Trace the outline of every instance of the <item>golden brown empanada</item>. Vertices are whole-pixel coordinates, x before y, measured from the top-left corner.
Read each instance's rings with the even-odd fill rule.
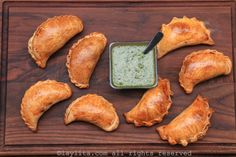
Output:
[[[179,74],[179,80],[180,84],[184,89],[187,93],[191,93],[195,85],[205,80],[207,80],[215,77],[221,75],[227,75],[231,72],[232,66],[232,64],[230,58],[222,53],[215,50],[205,49],[207,50],[202,50],[194,52],[185,57],[181,70]]]
[[[72,94],[71,88],[65,83],[59,82],[52,80],[47,80],[45,81],[39,81],[35,84],[33,85],[26,91],[22,100],[21,107],[21,114],[22,118],[27,126],[33,131],[37,131],[37,125],[38,121],[44,112],[46,111],[52,106],[58,102],[66,99],[70,97]]]
[[[74,121],[83,121],[91,123],[97,126],[106,131],[112,131],[116,129],[118,127],[119,123],[119,118],[112,104],[102,97],[95,94],[88,94],[78,98],[70,104],[66,111],[64,120],[66,125]]]
[[[77,87],[82,88],[88,88],[89,86],[89,81],[91,76],[100,57],[106,45],[107,41],[106,37],[101,33],[95,32],[92,33],[77,41],[71,48],[67,56],[67,61],[66,65],[68,69],[69,75],[71,82],[75,84]]]
[[[202,44],[213,45],[214,43],[210,35],[210,30],[208,30],[203,22],[198,20],[194,17],[195,18],[189,18],[185,16],[182,18],[176,18],[175,16],[169,24],[163,24],[161,30],[164,35],[164,36],[157,46],[158,52],[158,58],[160,58],[165,55],[169,52],[175,49],[186,46],[193,45]]]
[[[139,102],[132,110],[127,113],[124,114],[125,118],[128,123],[134,123],[136,127],[137,126],[151,126],[155,124],[156,123],[160,123],[165,115],[168,113],[168,109],[169,109],[172,103],[171,98],[170,96],[173,95],[171,90],[170,88],[170,84],[169,80],[159,78],[158,85],[158,86],[148,90],[143,96],[141,100]]]
[[[159,132],[161,139],[166,140],[172,145],[179,144],[186,146],[190,143],[196,142],[199,139],[203,137],[206,133],[210,124],[210,119],[213,112],[213,109],[210,108],[207,99],[200,96],[198,96],[191,105],[187,108],[167,125],[161,126],[157,128],[158,133]]]
[[[46,63],[49,57],[58,50],[62,47],[63,47],[66,42],[75,35],[83,30],[83,24],[80,18],[76,16],[69,15],[65,15],[63,16],[56,16],[52,18],[50,18],[41,24],[36,30],[33,35],[30,39],[28,43],[28,50],[32,57],[35,61],[39,67],[44,68],[46,67]]]

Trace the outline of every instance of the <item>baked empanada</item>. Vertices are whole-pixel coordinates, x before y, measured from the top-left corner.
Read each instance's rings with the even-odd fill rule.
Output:
[[[170,84],[169,80],[159,78],[158,84],[159,85],[151,89],[147,90],[141,99],[138,103],[132,110],[127,113],[124,114],[125,118],[128,123],[134,123],[136,127],[137,126],[151,126],[155,124],[156,123],[160,123],[165,115],[168,113],[168,109],[169,109],[172,103],[171,98],[170,96],[173,95],[171,90],[170,88]]]
[[[66,125],[74,121],[83,121],[91,123],[99,127],[104,130],[109,132],[114,130],[118,127],[119,123],[119,118],[113,105],[104,98],[95,94],[88,94],[78,98],[70,104],[66,111],[64,121]]]
[[[172,145],[179,144],[186,146],[190,143],[196,142],[199,139],[203,137],[206,133],[210,124],[210,119],[212,115],[213,111],[213,109],[209,107],[209,105],[207,99],[200,96],[198,96],[191,105],[187,108],[180,114],[168,124],[163,126],[158,127],[157,130],[159,132],[161,139],[166,140]]]
[[[232,68],[232,64],[230,58],[222,53],[215,50],[205,49],[207,50],[202,50],[194,52],[185,57],[181,70],[179,74],[179,80],[180,84],[184,89],[186,93],[191,93],[195,85],[205,80],[207,80],[215,77],[221,75],[226,75],[230,74]]]
[[[202,44],[213,45],[214,43],[210,35],[210,30],[208,30],[203,22],[198,20],[194,17],[195,18],[189,18],[185,16],[182,18],[178,18],[174,17],[169,24],[163,24],[161,30],[164,35],[164,36],[157,46],[158,52],[158,58],[160,58],[165,55],[169,52],[175,49],[186,46],[193,45]]]
[[[89,86],[89,81],[91,76],[100,57],[103,52],[107,42],[106,38],[102,33],[94,32],[77,41],[71,48],[67,56],[67,61],[66,65],[68,69],[69,76],[72,83],[74,83],[77,87],[82,88],[88,88]]]
[[[83,24],[80,18],[76,16],[69,15],[65,15],[63,16],[56,16],[52,18],[50,18],[41,24],[36,30],[33,35],[29,40],[28,45],[28,50],[32,57],[35,61],[39,67],[44,68],[46,67],[46,63],[49,57],[58,50],[62,47],[63,47],[65,43],[75,35],[83,30]]]
[[[21,107],[21,114],[22,118],[27,126],[33,131],[37,131],[37,127],[38,121],[44,112],[46,111],[52,106],[58,102],[66,99],[70,97],[72,94],[71,88],[65,83],[59,82],[52,80],[47,80],[45,81],[39,81],[35,84],[30,87],[25,93],[22,100]]]

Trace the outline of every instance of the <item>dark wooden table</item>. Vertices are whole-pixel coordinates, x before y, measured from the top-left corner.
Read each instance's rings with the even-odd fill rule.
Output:
[[[235,8],[236,2],[232,0],[211,0],[198,2],[194,1],[138,1],[134,0],[126,1],[121,0],[87,1],[66,1],[61,0],[41,1],[28,0],[20,1],[16,0],[10,1],[1,1],[1,56],[0,60],[1,80],[0,89],[1,93],[0,102],[0,155],[54,155],[69,151],[77,153],[91,153],[98,152],[113,155],[125,153],[147,153],[156,154],[174,152],[180,153],[182,152],[194,154],[232,154],[236,153],[235,84],[235,56],[236,51],[235,20]],[[159,76],[171,80],[171,86],[174,92],[173,103],[169,113],[162,123],[149,128],[142,127],[138,128],[126,123],[123,117],[123,113],[129,111],[139,100],[145,90],[114,90],[109,86],[108,51],[108,45],[92,76],[89,89],[81,90],[70,83],[65,65],[67,53],[72,44],[90,32],[97,31],[103,32],[108,37],[108,43],[116,41],[148,41],[160,28],[161,24],[167,23],[174,17],[180,17],[184,16],[195,17],[205,22],[212,31],[212,36],[216,43],[214,46],[200,45],[178,49],[158,61]],[[79,15],[84,22],[85,30],[71,39],[65,46],[49,59],[46,70],[38,68],[28,53],[27,42],[38,25],[50,17],[65,14]],[[166,141],[162,141],[155,131],[156,127],[168,123],[194,100],[198,93],[208,98],[211,106],[215,111],[211,120],[211,127],[203,139],[185,148],[180,146],[170,146]],[[228,76],[222,76],[202,83],[195,88],[192,94],[186,95],[178,83],[178,74],[185,56],[193,51],[208,48],[215,49],[222,51],[232,59],[234,63],[233,72]],[[40,120],[38,133],[32,133],[25,125],[19,113],[21,100],[25,90],[38,80],[53,79],[69,83],[73,90],[72,98],[56,105],[44,114]],[[87,93],[95,93],[103,96],[113,103],[117,110],[120,120],[120,126],[115,132],[107,133],[90,124],[82,122],[75,122],[68,126],[63,125],[64,112],[68,105],[76,98]]]

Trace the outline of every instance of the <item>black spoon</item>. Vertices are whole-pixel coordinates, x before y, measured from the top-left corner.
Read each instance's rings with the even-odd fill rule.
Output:
[[[159,42],[163,37],[163,33],[161,32],[157,32],[157,33],[154,37],[148,44],[147,48],[145,49],[143,53],[146,54],[152,50],[156,45],[158,42],[159,44]]]

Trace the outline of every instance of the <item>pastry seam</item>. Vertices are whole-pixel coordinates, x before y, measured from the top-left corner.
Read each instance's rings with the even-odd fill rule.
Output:
[[[87,83],[80,83],[76,80],[74,79],[70,70],[71,68],[70,66],[71,56],[73,49],[79,45],[82,41],[91,37],[97,36],[102,37],[102,38],[105,42],[104,41],[104,45],[106,45],[106,42],[107,40],[103,34],[98,32],[94,32],[88,35],[83,38],[79,39],[76,43],[73,44],[68,53],[67,58],[66,66],[68,70],[69,76],[70,79],[72,83],[76,85],[77,87],[82,88],[87,88],[89,87],[89,83],[85,84]]]

